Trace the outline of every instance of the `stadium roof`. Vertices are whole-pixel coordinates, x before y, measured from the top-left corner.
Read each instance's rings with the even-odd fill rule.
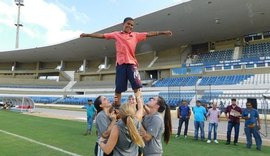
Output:
[[[152,51],[160,51],[172,47],[176,47],[187,44],[193,44],[228,39],[243,36],[252,33],[270,31],[270,9],[268,8],[270,5],[270,0],[193,0],[188,2],[170,7],[141,17],[135,19],[136,22],[135,31],[171,30],[173,33],[173,37],[162,36],[151,38],[138,45],[137,50],[138,53],[142,53]],[[86,38],[79,38],[67,42],[55,45],[44,47],[11,51],[1,52],[0,55],[0,62],[11,62],[15,61],[20,62],[34,62],[38,61],[43,62],[48,62],[64,60],[65,61],[80,61],[84,59],[91,60],[91,59],[102,58],[105,56],[111,57],[115,55],[114,42],[105,40]],[[122,30],[122,24],[119,24],[100,31],[98,32],[101,33]]]

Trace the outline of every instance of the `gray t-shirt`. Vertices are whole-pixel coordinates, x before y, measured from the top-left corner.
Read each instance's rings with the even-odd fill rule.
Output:
[[[98,134],[97,142],[102,135],[102,133],[104,133],[107,129],[111,122],[110,118],[108,117],[104,111],[102,111],[98,113],[96,119],[96,127]]]
[[[164,130],[164,123],[161,114],[157,112],[156,114],[152,115],[146,115],[143,119],[142,124],[148,133],[152,135],[152,139],[150,141],[146,142],[145,143],[144,152],[144,156],[161,156],[163,152],[161,138],[162,138],[162,134]]]
[[[121,119],[117,124],[119,131],[119,135],[117,143],[114,149],[113,154],[115,156],[137,156],[138,154],[138,145],[134,144],[131,138],[127,127],[123,121]],[[134,123],[138,130],[140,127],[140,122],[135,118],[133,119]]]

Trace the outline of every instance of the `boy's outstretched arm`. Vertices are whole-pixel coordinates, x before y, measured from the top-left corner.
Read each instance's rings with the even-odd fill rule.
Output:
[[[104,39],[105,38],[104,34],[98,33],[86,34],[88,33],[82,33],[80,36],[80,38],[86,37],[97,38]]]
[[[149,31],[151,32],[147,32],[147,37],[151,37],[155,36],[164,35],[172,36],[172,32],[170,31]]]

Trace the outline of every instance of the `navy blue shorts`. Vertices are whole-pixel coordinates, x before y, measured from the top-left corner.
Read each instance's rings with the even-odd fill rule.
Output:
[[[115,79],[116,87],[115,92],[117,93],[121,93],[126,91],[127,89],[128,81],[129,81],[133,90],[137,89],[142,88],[142,84],[141,82],[139,73],[136,65],[132,64],[123,64],[121,65],[117,65],[116,68],[116,81]]]

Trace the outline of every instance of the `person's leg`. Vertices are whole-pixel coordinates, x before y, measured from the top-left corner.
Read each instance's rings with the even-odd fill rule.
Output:
[[[197,140],[198,140],[198,136],[199,122],[198,121],[194,121],[194,129],[195,127],[194,134],[194,139]]]
[[[250,129],[251,128],[245,127],[244,130],[246,137],[246,146],[247,148],[251,148],[252,142],[252,137]]]
[[[240,123],[236,123],[234,126],[235,134],[234,140],[234,144],[237,144],[238,142],[239,133]]]
[[[135,96],[135,97],[139,97],[141,96],[141,92],[140,88],[142,88],[142,85],[139,72],[136,65],[135,65],[129,64],[131,65],[127,65],[127,71],[126,69],[127,74],[127,78],[129,81],[133,90],[134,90]]]
[[[87,133],[92,134],[92,130],[93,122],[93,117],[90,117],[89,121],[90,119],[89,124],[89,128],[88,126],[89,132]]]
[[[187,134],[189,122],[189,119],[187,117],[185,120],[185,124],[184,135],[186,138]]]
[[[87,129],[84,135],[88,135],[89,133],[90,122],[89,124],[90,117],[88,116],[87,116]]]
[[[208,140],[212,141],[211,140],[211,134],[213,126],[213,124],[211,123],[209,123],[208,130]]]
[[[181,118],[180,117],[179,122],[177,134],[179,137],[180,135],[183,122],[183,119]]]
[[[121,99],[122,95],[121,97],[121,92],[115,92],[114,101],[114,105],[116,106],[120,106],[121,104]]]
[[[231,136],[232,126],[232,122],[228,121],[227,130],[227,140],[226,144],[230,144],[231,140]]]
[[[262,142],[262,140],[258,130],[258,127],[257,126],[253,128],[253,135],[255,139],[256,144],[256,148],[257,150],[261,150]]]
[[[217,140],[217,133],[218,123],[214,123],[214,140]]]
[[[201,140],[203,141],[205,138],[204,123],[203,120],[202,122],[199,123],[201,135]]]
[[[127,81],[128,81],[127,77],[127,73],[126,71],[127,65],[123,64],[124,65],[117,65],[116,68],[116,77],[115,81],[116,87],[115,91],[114,104],[116,108],[120,108],[119,107],[121,104],[121,93],[127,90]]]

